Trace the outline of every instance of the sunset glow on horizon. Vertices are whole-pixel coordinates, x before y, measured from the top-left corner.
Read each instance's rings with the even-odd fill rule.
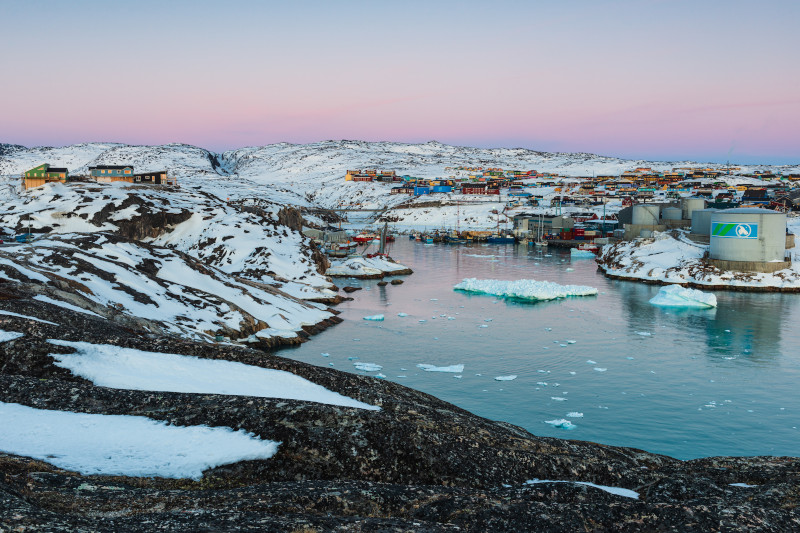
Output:
[[[584,152],[629,158],[779,164],[800,162],[800,52],[794,27],[800,18],[800,3],[791,0],[694,2],[681,0],[536,2],[314,2],[268,3],[248,0],[212,1],[126,2],[29,0],[0,3],[0,40],[3,46],[0,110],[0,142],[32,146],[104,141],[138,144],[189,143],[215,151],[280,142],[306,143],[332,139],[411,142],[437,141],[479,147],[520,147],[543,151]],[[48,31],[30,39],[41,23]]]

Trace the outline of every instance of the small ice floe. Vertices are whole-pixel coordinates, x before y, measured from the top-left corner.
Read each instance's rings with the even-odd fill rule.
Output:
[[[629,360],[634,360],[635,358],[631,356],[627,356],[626,359]]]
[[[398,317],[406,317],[409,315],[406,313],[402,312],[397,314]]]
[[[540,369],[536,371],[539,373],[550,373],[550,371],[548,370],[547,370]]]
[[[567,344],[574,344],[578,341],[574,340],[566,340]]]
[[[492,322],[493,319],[491,318],[486,318],[488,319],[484,319],[484,322]]]
[[[5,342],[17,339],[24,336],[23,333],[4,331],[5,330],[0,330],[0,342]]]
[[[725,333],[729,333],[732,331],[729,329],[725,329],[724,331]]]
[[[546,326],[545,331],[552,331],[552,328],[551,327],[547,327]]]
[[[566,416],[570,418],[581,418],[584,416],[583,413],[577,412],[570,412],[565,415]]]
[[[642,336],[648,337],[652,335],[650,332],[640,331],[636,331],[635,334]]]
[[[372,363],[365,363],[357,362],[352,365],[358,370],[369,372],[375,372],[380,371],[383,367],[380,365]]]
[[[408,376],[404,375],[398,375],[395,377],[400,378],[405,378]]]
[[[454,290],[467,292],[488,294],[512,299],[537,301],[558,299],[573,296],[583,296],[596,295],[598,291],[593,287],[573,285],[562,285],[548,281],[539,281],[528,279],[510,281],[489,279],[481,280],[474,278],[466,278],[460,283],[454,286]]]
[[[458,379],[462,379],[463,376],[461,375],[454,375],[453,378]]]
[[[556,428],[559,428],[569,430],[571,430],[578,426],[576,426],[570,421],[566,419],[553,419],[555,420],[543,421],[546,423],[551,425]]]
[[[464,369],[464,365],[460,364],[447,366],[437,366],[429,364],[417,364],[416,366],[424,371],[429,372],[461,373],[462,373]]]
[[[572,248],[570,251],[571,258],[575,259],[578,258],[586,258],[588,259],[597,257],[591,251],[585,250],[580,250],[576,248]]]
[[[569,374],[572,375],[576,375],[576,372],[574,371],[570,371]]]
[[[427,321],[424,319],[420,319],[419,321],[420,323],[424,323]]]
[[[551,400],[558,401],[566,401],[567,399],[568,398],[560,397],[551,397]]]
[[[430,301],[438,301],[438,298],[431,298]]]
[[[745,483],[732,483],[728,485],[734,487],[748,488],[751,488],[758,487],[758,485],[753,485]]]
[[[376,378],[381,379],[386,379],[386,375],[382,374],[383,373],[379,373],[375,375]]]
[[[598,372],[606,372],[608,368],[594,367],[594,370]]]
[[[567,344],[561,343],[560,342],[560,346],[563,347],[567,347]]]
[[[455,320],[455,317],[451,316],[449,316],[448,315],[447,320]]]
[[[330,357],[330,354],[326,352],[325,353],[321,353],[321,356],[324,357]]]
[[[597,364],[596,361],[590,359],[585,362],[588,364]]]
[[[351,360],[350,361],[359,359],[359,357],[357,356],[351,356],[347,358],[349,359],[347,360]]]
[[[570,267],[569,267],[565,269],[566,272],[570,272],[574,271],[574,269]]]
[[[377,314],[379,315],[374,315],[363,317],[363,320],[372,321],[384,321],[385,318],[383,314]]]
[[[678,284],[661,287],[661,288],[656,296],[648,301],[653,305],[667,307],[700,308],[705,309],[717,307],[717,300],[715,295],[695,289],[685,288]]]
[[[498,376],[494,378],[497,381],[509,381],[513,380],[517,378],[517,375],[508,375],[504,376]]]
[[[633,490],[616,487],[598,485],[590,482],[570,481],[564,481],[542,480],[534,479],[526,482],[526,484],[533,485],[531,484],[552,483],[566,483],[589,486],[612,494],[638,500],[639,494]]]
[[[536,385],[542,386],[546,386],[549,384],[546,382],[540,382],[542,381],[538,382],[537,381]]]
[[[477,327],[481,328],[488,328],[488,325],[484,324],[482,324]]]

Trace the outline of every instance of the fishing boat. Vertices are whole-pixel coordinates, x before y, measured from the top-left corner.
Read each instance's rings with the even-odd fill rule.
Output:
[[[517,241],[513,236],[500,234],[494,234],[488,237],[487,242],[491,244],[513,244]]]
[[[352,239],[359,244],[365,244],[375,240],[379,239],[379,236],[373,233],[360,233]]]

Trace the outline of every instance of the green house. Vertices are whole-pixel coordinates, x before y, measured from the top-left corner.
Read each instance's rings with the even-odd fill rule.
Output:
[[[68,168],[62,168],[52,167],[48,164],[43,164],[26,171],[23,175],[26,189],[40,186],[53,181],[66,182],[68,178]]]

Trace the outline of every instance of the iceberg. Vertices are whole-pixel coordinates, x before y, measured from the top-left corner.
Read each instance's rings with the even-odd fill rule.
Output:
[[[380,371],[383,367],[380,365],[372,363],[353,363],[354,367],[358,370],[369,372],[375,372]]]
[[[592,259],[596,257],[594,253],[590,251],[586,250],[580,250],[576,248],[572,248],[570,252],[571,258],[592,258]]]
[[[505,376],[498,376],[494,378],[497,381],[509,381],[513,380],[517,378],[517,375],[509,375]]]
[[[544,422],[553,426],[553,427],[570,430],[576,427],[571,421],[564,419],[555,419],[547,421]]]
[[[699,308],[705,309],[718,307],[715,294],[708,293],[695,289],[685,288],[678,284],[661,287],[661,288],[656,296],[650,299],[649,303],[657,306],[668,307],[676,307]]]
[[[454,286],[454,290],[467,292],[487,294],[506,298],[535,301],[550,300],[572,296],[581,296],[598,295],[598,290],[594,287],[574,285],[561,285],[557,283],[548,281],[538,281],[531,279],[524,279],[511,281],[503,280],[482,280],[474,278],[465,278],[462,282]]]
[[[363,320],[372,321],[383,321],[385,317],[384,316],[383,314],[377,314],[379,315],[375,315],[363,317]]]
[[[437,372],[458,373],[462,373],[464,369],[464,365],[463,364],[438,367],[434,365],[426,364],[417,364],[416,366],[421,369],[427,372]]]

